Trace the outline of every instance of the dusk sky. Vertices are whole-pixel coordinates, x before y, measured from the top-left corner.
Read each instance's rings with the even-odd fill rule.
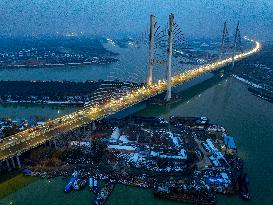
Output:
[[[234,32],[236,21],[240,20],[241,26],[241,31],[243,35],[250,35],[265,40],[273,40],[273,0],[186,0],[148,0],[150,1],[139,0],[71,0],[1,0],[0,5],[0,35],[12,34],[10,35],[52,34],[68,32],[82,32],[109,36],[124,33],[141,33],[148,24],[150,14],[155,14],[159,23],[166,23],[170,12],[174,12],[176,21],[182,28],[187,36],[216,37],[220,35],[224,21],[227,20],[230,32]]]

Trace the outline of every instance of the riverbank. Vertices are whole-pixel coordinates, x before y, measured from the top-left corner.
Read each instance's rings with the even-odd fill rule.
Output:
[[[238,75],[233,75],[234,78],[246,84],[255,88],[263,88],[261,86],[252,82],[247,80],[244,78],[237,76]]]
[[[118,62],[118,59],[109,57],[92,57],[94,58],[89,61],[81,62],[72,62],[54,63],[50,63],[38,62],[32,63],[34,62],[29,63],[23,62],[25,63],[17,64],[3,64],[5,65],[0,64],[0,69],[11,69],[30,68],[52,68],[57,69],[63,67],[70,66],[77,67],[81,67],[91,65],[102,65],[109,64],[113,63]]]
[[[19,104],[17,103],[42,104],[57,104],[65,106],[75,106],[82,107],[88,103],[95,103],[99,100],[106,100],[112,96],[113,94],[117,95],[132,89],[137,88],[140,84],[130,82],[112,81],[108,81],[91,81],[81,82],[59,81],[0,81],[0,103]]]
[[[10,119],[23,118],[28,119],[33,117],[34,116],[38,116],[44,119],[52,119],[63,116],[63,115],[68,114],[75,111],[77,109],[74,107],[67,107],[55,105],[39,104],[27,104],[21,103],[23,104],[0,104],[0,118],[12,118]]]
[[[236,65],[233,71],[233,76],[237,79],[249,85],[249,92],[258,97],[269,102],[273,102],[273,72],[272,65],[273,63],[272,58],[272,54],[273,42],[267,42],[263,47],[259,53],[241,61],[236,63]]]
[[[233,75],[234,78],[248,85],[249,85],[248,90],[251,93],[255,96],[267,101],[273,103],[273,90],[263,88],[263,86],[256,84],[245,79],[236,75]]]
[[[27,177],[22,174],[19,174],[19,172],[16,172],[14,177],[10,178],[10,176],[3,176],[3,178],[1,177],[3,181],[0,184],[0,200],[5,197],[21,189],[38,180],[38,177]],[[7,179],[4,179],[5,178]]]

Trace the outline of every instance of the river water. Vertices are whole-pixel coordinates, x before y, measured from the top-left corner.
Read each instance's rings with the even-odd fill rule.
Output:
[[[238,197],[227,197],[219,196],[218,204],[223,205],[236,205],[240,204],[259,205],[273,205],[273,164],[272,160],[273,152],[273,104],[269,103],[251,95],[247,90],[247,86],[235,79],[230,78],[227,80],[223,80],[207,87],[201,88],[194,88],[182,93],[182,101],[171,106],[149,107],[139,114],[150,116],[161,116],[168,117],[171,115],[194,116],[208,116],[212,122],[223,125],[237,141],[240,156],[245,160],[247,170],[250,180],[250,189],[252,196],[252,200],[247,203],[242,202]],[[121,49],[112,45],[108,44],[108,48],[115,52],[121,53],[118,57],[120,61],[109,65],[99,65],[80,67],[13,69],[2,69],[0,72],[0,80],[66,80],[79,81],[105,79],[112,80],[116,79],[142,82],[146,79],[146,74],[145,70],[147,57],[145,48],[137,48]],[[90,204],[94,196],[86,190],[64,194],[63,190],[66,183],[62,178],[47,180],[38,180],[8,196],[0,200],[0,205],[46,205],[50,204],[55,205],[86,205]],[[58,106],[40,105],[0,105],[0,117],[21,118],[27,119],[31,116],[40,116],[48,119],[60,116],[75,110],[75,108],[70,108]],[[178,204],[178,203],[162,200],[154,198],[152,191],[119,185],[114,190],[107,203],[116,205],[123,204],[137,205]],[[161,68],[155,67],[155,78],[161,78],[164,73]]]
[[[153,107],[149,107],[141,114],[150,115],[155,115],[167,117],[171,115],[196,116],[208,116],[212,122],[223,125],[236,140],[241,158],[245,160],[246,167],[250,181],[250,190],[252,197],[251,202],[244,202],[237,196],[228,197],[224,196],[218,196],[218,205],[238,205],[242,204],[257,205],[273,205],[273,164],[272,160],[273,152],[273,105],[250,94],[247,90],[247,86],[235,79],[229,78],[199,92],[193,90],[187,91],[197,94],[190,98],[187,92],[182,93],[182,98],[185,98],[181,102],[171,106]],[[61,179],[47,180],[39,180],[16,192],[0,200],[0,204],[6,205],[10,204],[23,205],[46,205],[50,204],[55,205],[86,205],[90,204],[93,197],[86,189],[76,193],[64,194],[63,190],[66,182]],[[121,204],[139,205],[172,204],[179,204],[174,202],[156,199],[150,190],[147,190],[118,185],[114,190],[107,203],[116,205]]]
[[[58,67],[36,68],[28,68],[0,69],[0,80],[36,80],[57,81],[61,80],[74,81],[99,80],[107,80],[105,79],[114,80],[112,79],[128,80],[133,77],[129,72],[135,73],[134,78],[136,82],[137,81],[143,81],[143,74],[146,63],[147,59],[146,52],[145,48],[132,48],[122,49],[117,46],[114,46],[110,44],[105,44],[105,47],[110,50],[120,54],[116,57],[120,60],[114,63],[101,65],[72,66]]]
[[[43,119],[50,119],[59,117],[72,112],[76,110],[76,108],[71,107],[53,106],[45,105],[41,105],[19,104],[21,105],[15,104],[0,104],[0,118],[6,118],[17,119],[15,118],[24,119],[28,119],[33,116],[39,116]]]

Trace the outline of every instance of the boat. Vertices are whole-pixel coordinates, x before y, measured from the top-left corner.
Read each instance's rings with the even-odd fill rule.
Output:
[[[75,190],[79,190],[79,185],[78,180],[80,179],[77,179],[77,181],[76,179],[72,185],[73,189]]]
[[[87,182],[87,180],[86,179],[82,179],[80,183],[79,182],[80,189],[82,189],[86,186]]]
[[[22,173],[26,176],[30,176],[32,174],[32,170],[28,168],[26,168],[22,170]]]
[[[216,199],[215,195],[204,190],[197,190],[193,191],[173,188],[169,187],[158,187],[154,189],[154,196],[161,198],[168,199],[180,202],[187,203],[197,204],[208,205],[215,205],[216,203]]]
[[[78,178],[78,173],[76,170],[72,175],[72,177],[68,183],[65,187],[64,192],[67,193],[71,191],[73,187],[72,187],[74,183]]]
[[[93,181],[93,191],[95,194],[98,193],[98,183],[97,179],[94,178]]]
[[[239,193],[241,194],[240,195],[243,200],[250,200],[251,199],[250,194],[248,191],[243,191]]]
[[[76,171],[74,171],[72,175],[74,177],[78,177],[78,172]]]
[[[64,192],[67,193],[71,191],[72,189],[72,187],[74,183],[77,179],[77,177],[72,177],[69,182],[65,187]]]
[[[88,181],[88,185],[91,192],[93,190],[94,182],[94,180],[91,176]]]
[[[73,189],[75,190],[79,190],[85,187],[85,186],[87,182],[85,179],[76,179],[72,185]]]
[[[107,199],[110,195],[114,187],[114,184],[110,183],[106,183],[104,188],[103,188],[99,191],[93,204],[96,205],[101,205],[105,204],[105,203]]]

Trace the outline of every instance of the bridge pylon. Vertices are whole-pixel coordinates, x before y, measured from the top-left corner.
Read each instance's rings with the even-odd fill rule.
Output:
[[[148,61],[148,70],[147,85],[152,84],[153,78],[153,71],[154,57],[154,53],[155,37],[155,17],[154,15],[150,15],[150,25],[149,42],[149,47],[148,56],[149,54]]]
[[[169,17],[169,22],[168,39],[167,57],[167,67],[166,71],[167,87],[167,92],[165,98],[165,99],[167,102],[171,100],[171,89],[172,85],[171,84],[172,66],[172,60],[173,42],[174,24],[174,14],[170,14]]]
[[[223,30],[221,43],[220,52],[219,58],[222,59],[225,52],[227,48],[228,46],[229,48],[229,34],[227,26],[227,22],[224,22],[224,28]]]
[[[158,64],[166,65],[166,73],[167,91],[166,95],[164,99],[167,101],[171,101],[171,90],[172,84],[171,86],[172,66],[173,45],[174,37],[174,25],[175,27],[174,18],[174,14],[170,14],[169,17],[169,27],[168,31],[167,48],[167,57],[166,55],[167,60],[154,59],[156,58],[154,57],[155,51],[155,41],[164,37],[167,37],[163,31],[162,31],[156,36],[157,31],[159,30],[160,26],[159,26],[155,29],[156,25],[155,16],[151,15],[150,18],[150,30],[149,39],[148,66],[148,70],[147,83],[148,85],[152,84],[153,80],[153,65]],[[176,31],[180,36],[179,35],[180,38],[182,34],[180,30]]]
[[[232,62],[232,69],[234,69],[235,61],[235,59],[236,51],[239,46],[238,44],[240,43],[240,32],[239,25],[239,21],[238,21],[235,32],[233,47]]]

